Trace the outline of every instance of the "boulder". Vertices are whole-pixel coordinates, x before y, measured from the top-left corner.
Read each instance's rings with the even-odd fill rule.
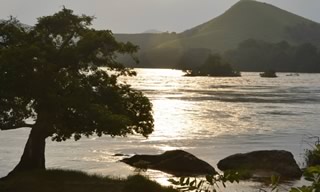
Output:
[[[158,170],[177,176],[191,176],[208,175],[212,175],[217,173],[213,167],[204,161],[199,159],[193,155],[185,151],[181,150],[174,150],[172,151],[167,151],[162,154],[158,155],[135,155],[129,158],[126,158],[121,161],[132,166],[137,168],[152,169]]]
[[[262,151],[255,151],[247,153],[241,154],[236,154],[225,158],[218,162],[218,168],[223,171],[230,170],[242,171],[258,177],[263,176],[279,175],[282,179],[297,179],[302,176],[302,172],[294,159],[292,153],[282,150],[266,150]]]

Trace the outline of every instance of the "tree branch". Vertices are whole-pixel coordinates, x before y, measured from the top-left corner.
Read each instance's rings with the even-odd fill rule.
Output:
[[[34,124],[20,123],[21,124],[14,125],[8,126],[10,125],[1,126],[0,129],[3,130],[10,130],[24,128],[33,128]]]
[[[68,44],[72,39],[74,36],[76,32],[72,32],[69,37],[66,38],[60,47],[59,52],[58,50],[58,55],[60,55],[60,54],[63,50]]]

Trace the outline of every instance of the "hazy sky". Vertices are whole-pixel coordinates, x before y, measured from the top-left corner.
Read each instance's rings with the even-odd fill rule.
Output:
[[[94,27],[100,29],[110,29],[115,33],[137,33],[152,29],[156,29],[162,31],[173,31],[180,32],[205,22],[221,14],[239,0],[46,0],[0,0],[0,19],[7,19],[9,15],[15,16],[22,22],[30,25],[34,24],[39,16],[49,15],[54,13],[61,9],[64,4],[68,9],[73,9],[78,14],[84,14],[94,16],[98,18],[94,21]],[[284,9],[315,21],[320,22],[320,0],[259,0],[265,2],[270,3]]]

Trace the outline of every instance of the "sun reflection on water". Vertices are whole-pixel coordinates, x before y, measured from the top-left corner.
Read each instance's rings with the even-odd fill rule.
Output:
[[[177,140],[181,139],[185,139],[209,137],[214,137],[223,133],[236,134],[250,130],[250,111],[244,106],[225,103],[209,101],[200,106],[198,102],[182,100],[162,98],[162,99],[153,100],[155,124],[155,132],[150,136],[150,140],[168,140],[173,139]]]

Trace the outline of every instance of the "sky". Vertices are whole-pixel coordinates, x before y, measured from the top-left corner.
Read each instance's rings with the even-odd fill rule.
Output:
[[[63,6],[74,11],[77,14],[84,14],[97,17],[93,23],[93,27],[97,29],[109,29],[116,33],[140,33],[149,30],[155,30],[173,32],[181,32],[196,26],[212,19],[220,15],[224,12],[239,0],[46,0],[0,0],[0,19],[7,19],[10,15],[18,18],[23,23],[30,25],[34,25],[38,17],[43,16],[50,15],[62,9]],[[320,0],[258,0],[269,3],[281,8],[320,23]]]

